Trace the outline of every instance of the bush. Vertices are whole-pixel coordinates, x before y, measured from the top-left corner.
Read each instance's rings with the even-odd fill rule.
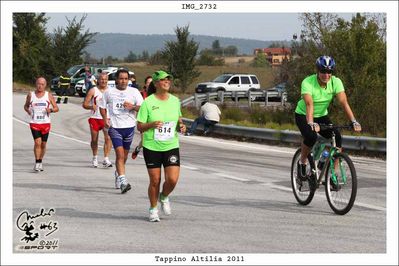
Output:
[[[216,58],[213,54],[209,53],[202,53],[197,61],[197,65],[215,66],[223,66],[224,64],[225,63],[223,58]]]
[[[229,119],[235,121],[244,121],[248,117],[248,113],[244,112],[239,108],[222,108],[221,112],[222,112],[223,119]]]
[[[276,123],[280,125],[285,124],[294,123],[294,118],[293,114],[289,111],[285,110],[273,109],[265,109],[258,107],[253,107],[249,113],[250,121],[255,124],[262,126],[263,126],[269,123]]]

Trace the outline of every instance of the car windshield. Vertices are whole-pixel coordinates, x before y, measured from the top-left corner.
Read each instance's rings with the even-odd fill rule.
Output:
[[[222,83],[228,82],[226,81],[232,76],[230,75],[222,75],[220,76],[219,76],[213,80],[213,82]]]
[[[70,67],[67,71],[68,75],[71,76],[75,74],[82,66],[74,66]]]

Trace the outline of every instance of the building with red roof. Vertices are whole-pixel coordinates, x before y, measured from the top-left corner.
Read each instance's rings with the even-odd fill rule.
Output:
[[[270,63],[273,66],[278,66],[282,64],[284,60],[290,60],[291,56],[291,48],[281,47],[276,47],[274,48],[258,48],[254,50],[254,54],[256,55],[260,52],[264,53],[266,58]]]

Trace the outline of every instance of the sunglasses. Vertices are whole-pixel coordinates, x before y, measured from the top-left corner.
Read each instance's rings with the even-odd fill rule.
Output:
[[[332,70],[324,69],[322,69],[318,71],[321,73],[324,74],[332,74]]]

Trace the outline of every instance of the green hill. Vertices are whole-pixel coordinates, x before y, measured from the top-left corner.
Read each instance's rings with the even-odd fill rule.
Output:
[[[96,58],[100,58],[110,56],[122,59],[127,56],[130,50],[131,51],[139,56],[144,50],[148,51],[150,55],[159,50],[162,50],[166,41],[176,41],[176,36],[171,34],[159,35],[161,34],[152,34],[148,35],[140,34],[103,33],[102,33],[94,36],[94,42],[86,50],[90,55]],[[199,50],[212,47],[212,43],[216,40],[219,40],[221,46],[226,47],[230,45],[236,46],[240,55],[252,55],[255,48],[262,48],[267,47],[275,41],[266,41],[246,39],[199,35],[190,35],[194,40],[199,43]],[[285,41],[286,45],[289,46],[291,42]]]

